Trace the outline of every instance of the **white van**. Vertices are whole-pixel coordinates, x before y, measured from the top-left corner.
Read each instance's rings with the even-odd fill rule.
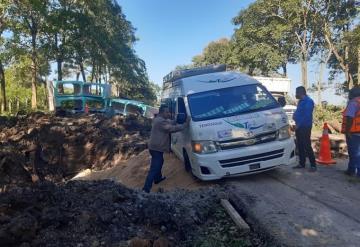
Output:
[[[224,64],[193,69],[174,71],[164,77],[162,97],[162,104],[168,105],[172,113],[172,118],[179,123],[183,123],[187,117],[191,117],[190,126],[183,131],[171,134],[171,149],[184,163],[186,169],[202,180],[213,180],[225,177],[242,175],[269,170],[281,165],[288,165],[295,162],[295,144],[290,134],[287,116],[280,105],[261,83],[247,75],[236,72],[226,71]]]

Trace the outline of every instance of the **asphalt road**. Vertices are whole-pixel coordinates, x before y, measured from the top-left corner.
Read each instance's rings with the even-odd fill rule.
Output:
[[[293,169],[289,167],[282,167],[266,173],[232,179],[225,182],[229,188],[229,193],[231,201],[255,230],[272,237],[277,245],[294,246],[360,246],[360,179],[349,177],[342,173],[346,168],[347,160],[338,160],[338,164],[331,166],[318,166],[318,172],[312,173],[305,169]]]

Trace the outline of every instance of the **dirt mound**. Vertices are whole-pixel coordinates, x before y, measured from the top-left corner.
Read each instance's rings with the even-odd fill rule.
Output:
[[[142,188],[149,169],[150,159],[151,158],[147,150],[145,150],[138,155],[124,162],[120,162],[115,167],[103,171],[93,172],[88,170],[78,175],[75,179],[82,180],[95,180],[108,179],[119,182],[131,188]],[[172,190],[177,188],[188,189],[194,189],[215,184],[214,183],[208,182],[203,182],[193,177],[190,173],[186,172],[183,163],[172,153],[170,154],[165,154],[164,157],[163,175],[167,177],[161,184],[153,186],[153,190],[156,191],[160,188],[167,190]]]
[[[112,167],[116,164],[133,156],[139,153],[146,148],[146,143],[151,127],[151,121],[142,118],[115,116],[111,118],[101,115],[97,115],[66,117],[58,117],[41,113],[35,113],[24,117],[19,117],[10,124],[4,120],[0,135],[0,150],[8,149],[12,151],[2,155],[10,155],[10,160],[14,158],[11,154],[16,149],[16,157],[22,162],[16,162],[18,167],[25,169],[34,180],[48,180],[57,182],[64,181],[73,176],[83,169],[90,168],[94,170],[99,170]],[[0,175],[0,181],[5,176],[14,176],[11,170],[2,169]]]
[[[6,187],[11,186],[15,184],[20,185],[24,185],[32,182],[31,176],[29,172],[25,168],[25,161],[22,155],[17,152],[16,150],[12,150],[8,148],[3,147],[0,151],[0,193],[2,188],[6,189]]]
[[[109,181],[88,182],[82,181],[72,181],[59,186],[48,182],[38,183],[31,187],[12,189],[2,194],[0,198],[0,242],[6,246],[49,246],[127,246],[126,241],[135,237],[154,240],[162,236],[167,238],[176,246],[186,245],[188,241],[194,238],[200,228],[218,207],[217,189],[208,189],[196,192],[178,190],[172,193],[160,194],[162,193],[148,194],[140,193],[113,182]]]
[[[0,116],[0,129],[2,129],[6,127],[11,127],[15,125],[16,125],[17,119],[16,117],[10,117]]]

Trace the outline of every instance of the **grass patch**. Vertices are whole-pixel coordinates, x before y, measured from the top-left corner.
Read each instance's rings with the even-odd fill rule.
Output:
[[[254,243],[252,234],[240,231],[240,230],[235,224],[230,217],[226,212],[220,204],[216,209],[211,219],[210,218],[198,235],[198,236],[193,242],[192,246],[197,247],[245,247],[256,246]]]

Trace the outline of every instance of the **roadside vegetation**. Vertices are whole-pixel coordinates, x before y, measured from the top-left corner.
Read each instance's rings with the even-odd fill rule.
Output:
[[[315,1],[311,0],[257,0],[241,11],[231,20],[235,26],[235,31],[231,37],[210,42],[199,55],[193,57],[191,64],[178,66],[178,68],[189,68],[203,65],[218,64],[226,64],[232,69],[236,69],[251,75],[264,76],[287,77],[287,68],[289,64],[298,64],[301,72],[301,82],[304,87],[318,93],[318,104],[321,104],[321,93],[325,88],[334,87],[338,94],[344,94],[352,87],[360,84],[360,38],[359,11],[355,5],[355,1],[339,0],[332,1],[324,0]],[[308,77],[308,65],[311,61],[319,64],[315,71],[318,76],[315,81],[310,81]],[[330,69],[329,78],[324,78],[325,67]],[[340,79],[336,75],[343,75],[344,80]]]
[[[136,42],[135,29],[125,16],[120,5],[116,1],[106,0],[99,1],[45,0],[3,0],[0,4],[0,92],[0,113],[15,113],[19,111],[42,110],[48,109],[47,88],[51,80],[73,79],[96,83],[110,83],[114,85],[117,96],[133,98],[151,103],[156,102],[156,86],[149,81],[146,70],[145,61],[138,57],[133,47]],[[51,74],[51,70],[55,70],[57,74]]]
[[[134,98],[154,105],[160,88],[148,79],[145,62],[138,57],[133,47],[137,40],[132,23],[126,19],[121,7],[116,1],[106,0],[97,1],[43,0],[2,0],[0,6],[0,113],[14,114],[23,111],[48,109],[47,86],[52,80],[74,79],[96,83],[110,83],[114,85],[115,96]],[[344,76],[345,81],[337,81],[333,84],[339,94],[344,93],[355,85],[359,85],[360,57],[360,38],[359,13],[354,1],[342,0],[329,1],[325,0],[316,1],[310,0],[256,0],[231,20],[235,27],[234,32],[230,38],[224,38],[209,43],[199,55],[193,57],[191,65],[178,65],[178,69],[213,64],[227,64],[229,68],[239,70],[250,75],[277,76],[287,77],[287,64],[300,64],[301,82],[307,88],[314,87],[320,97],[327,81],[333,81],[339,73]],[[311,60],[319,63],[316,81],[308,81],[308,64]],[[329,78],[323,78],[326,66],[331,70]],[[50,72],[55,69],[55,75]]]

